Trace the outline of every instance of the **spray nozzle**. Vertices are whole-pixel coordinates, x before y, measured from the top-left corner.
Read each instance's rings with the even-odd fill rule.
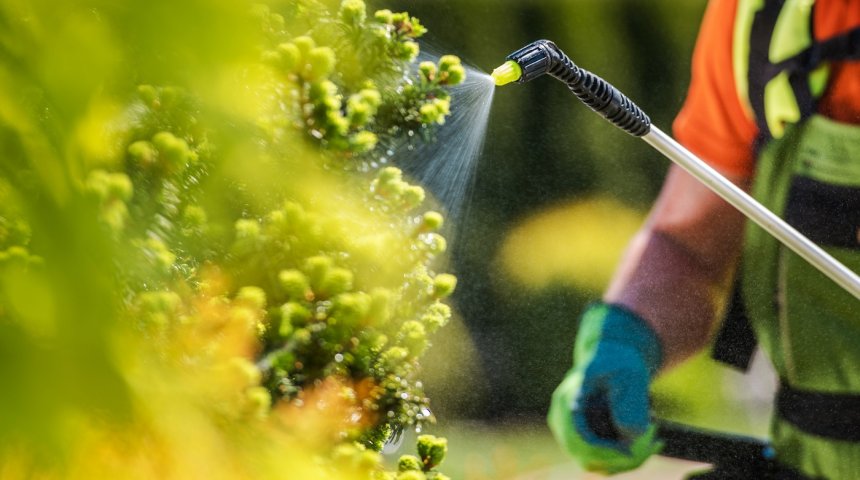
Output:
[[[646,135],[650,129],[650,119],[643,111],[613,86],[598,76],[574,64],[567,55],[552,42],[548,40],[538,40],[508,55],[505,63],[493,71],[492,75],[497,85],[503,85],[514,81],[524,83],[547,74],[563,82],[582,102],[620,128],[635,136]]]
[[[491,74],[497,86],[504,85],[516,81],[522,77],[522,71],[519,65],[514,60],[507,60],[505,63],[493,70],[492,74]]]
[[[495,70],[492,75],[498,85],[502,85],[516,81],[520,83],[525,83],[552,71],[566,58],[559,48],[552,42],[548,40],[538,40],[512,53],[506,57],[507,61]],[[568,59],[569,67],[576,67],[571,63]]]

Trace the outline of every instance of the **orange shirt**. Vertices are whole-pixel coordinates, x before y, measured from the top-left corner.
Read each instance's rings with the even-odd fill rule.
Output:
[[[733,74],[732,57],[732,40],[738,0],[711,0],[705,13],[693,55],[691,82],[686,100],[673,125],[674,136],[690,150],[727,175],[750,176],[754,169],[754,154],[752,146],[758,132],[754,119],[747,114],[738,96]],[[831,68],[830,82],[818,104],[818,113],[842,122],[860,124],[860,61],[835,63]],[[813,11],[813,30],[816,40],[824,40],[860,25],[860,0],[817,0]]]

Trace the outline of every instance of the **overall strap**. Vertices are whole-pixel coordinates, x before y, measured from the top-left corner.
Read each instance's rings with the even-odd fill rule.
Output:
[[[823,41],[816,41],[814,33],[814,4],[805,6],[791,0],[765,0],[763,6],[753,14],[749,37],[747,72],[747,98],[761,135],[760,142],[781,137],[786,123],[799,123],[816,111],[817,98],[823,91],[826,67],[830,62],[860,60],[860,26]],[[784,35],[803,36],[793,48],[806,42],[806,46],[784,58],[785,52],[779,52],[779,45],[774,42],[784,41]]]
[[[782,378],[776,398],[775,409],[778,416],[808,434],[840,441],[851,442],[860,442],[860,395],[821,392],[795,388]]]
[[[784,0],[765,1],[763,8],[754,14],[748,42],[749,53],[747,61],[747,98],[759,130],[759,145],[764,144],[763,140],[772,138],[767,122],[765,99],[765,91],[767,84],[778,74],[770,60],[770,47],[776,23],[784,5]]]
[[[728,309],[712,346],[711,357],[715,360],[740,371],[748,371],[757,343],[756,338],[745,308],[742,297],[742,283],[738,277],[735,282]]]
[[[775,64],[772,64],[770,74],[775,76],[782,72],[788,72],[791,85],[800,110],[801,121],[805,119],[815,111],[816,97],[811,90],[808,75],[825,62],[856,60],[860,59],[860,27],[856,27],[842,34],[824,41],[816,42],[795,56]]]

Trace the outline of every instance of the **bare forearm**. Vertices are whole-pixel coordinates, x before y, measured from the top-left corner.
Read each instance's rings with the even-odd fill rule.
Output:
[[[740,213],[681,170],[673,167],[646,224],[631,243],[604,297],[606,301],[621,304],[640,315],[652,326],[660,338],[663,348],[664,366],[670,366],[686,358],[706,344],[724,303],[741,247],[744,219]]]
[[[604,297],[607,302],[619,303],[636,312],[652,326],[663,344],[664,367],[669,367],[685,359],[703,347],[707,342],[712,331],[728,287],[731,264],[716,271],[705,265],[690,252],[669,236],[659,232],[643,231],[631,243],[624,261]]]

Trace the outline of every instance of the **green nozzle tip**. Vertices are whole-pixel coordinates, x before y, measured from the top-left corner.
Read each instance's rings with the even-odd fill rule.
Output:
[[[519,79],[522,75],[522,71],[519,65],[514,60],[507,60],[504,64],[493,70],[492,75],[496,85],[499,86],[513,82]]]

